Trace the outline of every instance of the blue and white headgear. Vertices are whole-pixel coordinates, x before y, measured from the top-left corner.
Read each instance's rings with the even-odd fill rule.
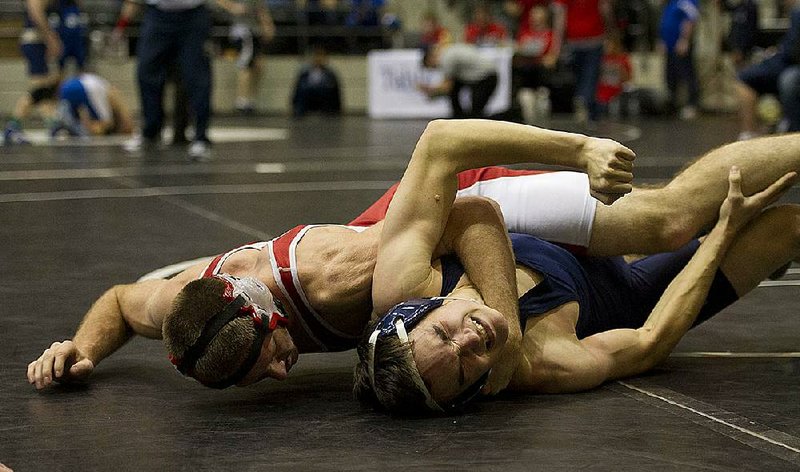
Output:
[[[396,335],[404,345],[409,342],[408,332],[431,311],[441,306],[445,300],[454,299],[450,297],[431,297],[414,299],[399,303],[390,309],[380,320],[368,340],[369,344],[368,373],[373,392],[378,396],[375,384],[375,354],[377,339]],[[433,399],[428,388],[418,372],[411,350],[409,348],[408,352],[412,364],[414,376],[413,380],[419,391],[425,395],[425,402],[429,409],[439,412],[456,412],[461,410],[471,401],[477,397],[486,383],[489,375],[488,371],[476,382],[446,405],[441,405]]]

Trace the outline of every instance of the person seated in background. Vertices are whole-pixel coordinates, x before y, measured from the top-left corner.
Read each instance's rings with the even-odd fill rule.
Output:
[[[553,33],[550,21],[549,9],[543,5],[536,5],[530,12],[528,23],[519,32],[516,40],[512,68],[514,87],[517,91],[516,96],[522,112],[524,123],[532,124],[541,119],[549,118],[550,110],[549,85],[549,78],[556,66],[558,59],[553,53]]]
[[[327,114],[342,114],[341,92],[339,82],[336,72],[328,64],[328,58],[326,50],[322,46],[313,47],[310,64],[304,65],[298,75],[293,93],[292,104],[293,116],[300,119],[310,112],[318,111]]]
[[[632,78],[632,68],[629,55],[625,50],[619,32],[608,32],[605,42],[604,53],[596,95],[596,99],[601,113],[608,113],[615,117],[620,116],[621,112],[627,108],[625,92],[629,91]]]
[[[740,134],[737,139],[742,140],[753,138],[759,134],[756,128],[756,112],[759,96],[766,94],[778,95],[785,120],[783,131],[800,131],[800,5],[797,0],[784,0],[790,13],[790,26],[777,47],[774,54],[760,62],[745,68],[739,72],[736,90],[739,101]]]
[[[72,136],[104,135],[111,134],[130,134],[133,130],[133,124],[130,112],[123,99],[120,91],[100,76],[89,73],[83,73],[78,76],[64,81],[59,88],[58,95],[58,109],[55,121],[51,124],[50,131],[52,137],[56,137],[63,131]]]
[[[498,22],[494,21],[488,5],[484,3],[479,3],[474,8],[472,17],[472,21],[465,26],[464,35],[464,42],[482,47],[489,47],[502,45],[508,38],[508,34],[505,27]]]

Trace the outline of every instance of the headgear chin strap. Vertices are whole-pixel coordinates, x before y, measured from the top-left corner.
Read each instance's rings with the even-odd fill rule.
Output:
[[[222,297],[229,303],[208,320],[196,341],[189,347],[181,358],[170,355],[169,359],[183,375],[194,377],[194,369],[198,359],[202,357],[215,336],[232,320],[239,317],[248,317],[252,319],[256,331],[256,335],[250,348],[248,356],[236,372],[222,380],[214,382],[201,382],[208,387],[222,389],[239,383],[253,367],[259,358],[265,336],[279,327],[288,325],[288,317],[279,301],[274,299],[275,309],[270,313],[254,302],[246,292],[237,287],[239,279],[224,274],[211,276],[226,284]]]
[[[408,332],[429,313],[443,304],[445,300],[457,298],[449,297],[417,298],[400,303],[391,308],[380,320],[369,338],[368,374],[373,392],[380,399],[375,383],[375,354],[377,339],[395,335],[405,344],[409,343]],[[408,353],[413,367],[413,382],[425,396],[426,407],[434,411],[452,413],[461,411],[470,402],[478,396],[488,380],[489,371],[455,398],[445,405],[441,405],[433,399],[428,388],[418,372],[411,350],[409,348]]]

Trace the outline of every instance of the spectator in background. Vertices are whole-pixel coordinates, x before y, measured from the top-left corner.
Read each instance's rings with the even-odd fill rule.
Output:
[[[247,115],[253,114],[255,110],[255,104],[263,66],[263,46],[271,41],[275,35],[275,26],[269,10],[264,0],[216,0],[217,4],[229,13],[232,17],[232,24],[229,32],[229,36],[238,52],[237,64],[237,92],[235,107],[238,112]]]
[[[177,62],[182,80],[186,89],[195,123],[193,141],[189,148],[189,158],[194,161],[205,161],[211,158],[210,142],[207,134],[211,111],[211,92],[212,88],[211,63],[205,47],[211,32],[211,18],[205,0],[148,0],[142,20],[137,48],[137,77],[144,125],[141,134],[124,145],[127,151],[140,151],[154,148],[160,143],[164,117],[163,96],[169,65]],[[138,11],[140,6],[129,0],[125,0],[117,26],[117,30],[124,28]]]
[[[778,94],[784,117],[783,128],[787,131],[800,131],[800,8],[796,0],[785,0],[787,9],[791,8],[789,29],[782,39],[773,55],[739,72],[736,88],[740,104],[740,129],[739,140],[749,139],[757,135],[755,124],[756,105],[760,94]]]
[[[595,97],[603,54],[603,41],[606,28],[613,25],[610,0],[553,0],[554,54],[561,55],[562,41],[569,55],[576,82],[575,96],[573,100],[576,121],[582,123],[598,119]]]
[[[528,23],[520,29],[516,39],[513,61],[513,78],[515,94],[519,103],[524,121],[530,125],[541,119],[548,118],[550,110],[549,87],[550,83],[547,79],[552,73],[559,58],[553,52],[553,33],[550,21],[549,9],[543,5],[536,5],[530,12]]]
[[[350,0],[351,7],[350,12],[345,21],[346,25],[351,26],[366,26],[370,27],[380,25],[385,3],[385,0]]]
[[[424,50],[423,59],[423,67],[440,69],[444,76],[442,82],[435,86],[420,84],[418,88],[430,98],[441,96],[449,96],[451,104],[453,118],[470,118],[485,117],[484,110],[497,86],[498,78],[496,67],[492,60],[482,55],[475,44],[458,44],[442,43]],[[460,99],[460,93],[462,89],[469,89],[471,97],[470,107],[466,109],[462,106]]]
[[[681,84],[685,84],[688,89],[688,102],[680,109],[680,118],[688,121],[697,117],[699,103],[699,86],[693,56],[693,35],[696,23],[699,18],[698,0],[668,0],[661,17],[660,30],[660,39],[666,55],[665,74],[670,104],[673,109],[678,109],[678,89]]]
[[[58,96],[59,103],[57,117],[50,127],[50,136],[55,137],[63,131],[72,136],[106,135],[111,134],[130,134],[133,130],[133,124],[129,110],[125,103],[119,90],[100,76],[89,73],[83,73],[62,83],[59,89]]]
[[[23,122],[36,108],[46,122],[52,121],[56,107],[56,92],[68,59],[73,59],[78,70],[83,70],[86,60],[85,24],[77,3],[73,0],[60,0],[53,2],[46,0],[25,0],[24,29],[20,37],[20,47],[28,66],[29,91],[17,100],[10,119],[6,124],[3,135],[3,145],[29,144],[23,132]],[[51,73],[48,66],[48,61],[57,61],[59,66],[58,73]]]
[[[422,18],[422,29],[420,41],[420,47],[425,48],[430,47],[437,44],[450,41],[451,37],[449,31],[442,26],[436,13],[432,11],[426,11]]]
[[[342,109],[341,100],[341,92],[338,77],[334,70],[328,66],[328,59],[326,50],[322,47],[316,46],[312,52],[311,62],[303,67],[298,75],[294,90],[292,101],[293,117],[302,119],[308,112],[318,111],[328,115],[341,114]]]
[[[472,21],[465,26],[464,35],[464,42],[470,44],[474,44],[480,47],[488,47],[500,45],[507,40],[508,35],[505,27],[494,19],[488,6],[484,3],[479,3],[474,8],[472,17]]]
[[[758,32],[758,7],[755,0],[733,0],[721,0],[725,9],[731,12],[731,25],[727,40],[728,45],[731,51],[735,67],[738,70],[744,67],[749,59],[753,50]]]
[[[605,43],[605,52],[601,66],[600,77],[597,90],[596,99],[601,111],[610,111],[612,116],[617,116],[622,108],[623,94],[632,77],[632,68],[629,56],[624,48],[621,35],[616,33],[610,33],[607,37]]]

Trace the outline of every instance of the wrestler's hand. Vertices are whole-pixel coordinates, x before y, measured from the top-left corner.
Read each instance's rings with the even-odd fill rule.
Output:
[[[494,395],[505,389],[508,385],[519,363],[521,356],[521,346],[522,336],[521,331],[515,330],[510,330],[506,343],[501,352],[495,365],[493,366],[486,384],[481,391],[484,395]]]
[[[585,170],[589,177],[591,195],[604,204],[609,205],[632,190],[634,152],[616,141],[608,139],[588,137],[581,151],[582,157],[587,166]]]
[[[71,340],[66,340],[62,342],[54,342],[49,348],[45,350],[39,358],[29,364],[27,370],[27,376],[29,383],[34,385],[39,390],[49,386],[53,381],[64,382],[81,381],[87,379],[91,374],[94,368],[94,363],[83,355]]]
[[[742,176],[740,170],[737,166],[732,166],[729,172],[729,184],[728,195],[721,205],[718,224],[723,224],[728,232],[735,233],[743,227],[765,208],[779,199],[785,191],[797,181],[797,172],[788,172],[765,189],[750,196],[744,197],[741,188]]]

